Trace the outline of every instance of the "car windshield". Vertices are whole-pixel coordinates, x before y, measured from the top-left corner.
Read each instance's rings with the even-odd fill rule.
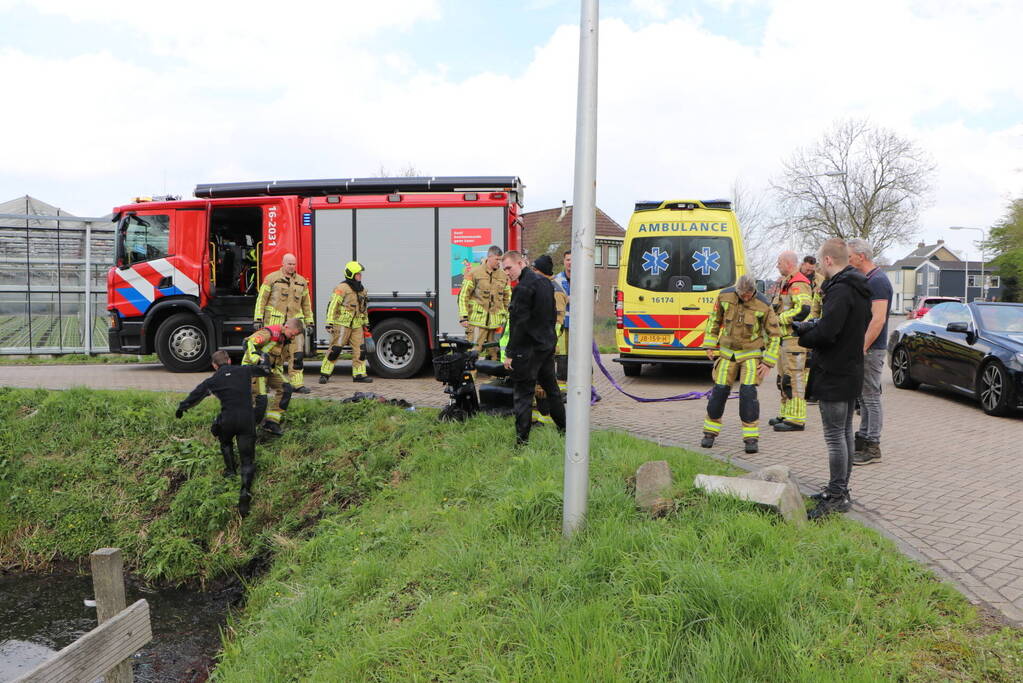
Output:
[[[947,302],[959,302],[955,299],[925,299],[922,305],[924,307],[928,307],[928,308],[936,306],[939,304]]]
[[[979,313],[982,327],[990,332],[1013,333],[1023,333],[1023,306],[988,305],[980,304],[976,306]]]
[[[956,301],[943,301],[937,303],[923,316],[922,321],[926,323],[940,326],[944,326],[953,322],[970,322],[971,316],[966,305]]]
[[[635,238],[631,243],[627,271],[627,283],[632,286],[654,292],[715,291],[731,285],[735,282],[735,262],[731,239],[718,236],[659,236]]]

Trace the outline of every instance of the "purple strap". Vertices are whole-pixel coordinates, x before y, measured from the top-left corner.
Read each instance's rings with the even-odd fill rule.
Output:
[[[645,403],[652,402],[666,402],[703,399],[709,397],[710,391],[703,392],[695,391],[673,396],[661,398],[649,398],[637,396],[624,390],[604,366],[601,359],[599,349],[595,340],[592,347],[593,357],[598,367],[614,388],[623,394],[636,401]]]

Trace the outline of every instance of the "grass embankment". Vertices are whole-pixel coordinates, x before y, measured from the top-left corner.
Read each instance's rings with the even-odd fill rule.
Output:
[[[102,354],[90,354],[72,353],[71,354],[55,355],[50,354],[21,356],[0,356],[0,366],[7,365],[66,365],[155,363],[160,362],[156,354],[144,355]]]
[[[122,548],[129,567],[151,580],[165,582],[206,581],[239,571],[308,532],[318,520],[359,502],[389,483],[393,468],[404,450],[433,426],[423,421],[399,427],[400,409],[295,399],[288,414],[288,431],[282,439],[257,445],[258,469],[252,513],[244,521],[237,516],[238,478],[224,479],[219,446],[207,428],[219,405],[212,397],[177,421],[173,415],[178,396],[139,392],[104,392],[79,389],[62,392],[0,388],[0,557],[0,568],[43,569],[58,561],[84,562],[91,551],[108,545]]]
[[[439,680],[580,681],[729,681],[1022,680],[1023,646],[1019,631],[989,627],[958,593],[909,560],[876,533],[843,518],[799,530],[746,503],[707,497],[690,487],[696,472],[725,473],[728,467],[692,453],[655,446],[621,434],[597,433],[593,438],[589,527],[570,544],[561,540],[561,442],[549,430],[537,429],[532,447],[517,453],[507,446],[512,432],[508,422],[484,417],[442,432],[421,425],[430,415],[405,414],[400,428],[419,435],[399,467],[404,482],[377,494],[363,505],[321,522],[313,539],[280,550],[271,572],[251,590],[245,614],[230,630],[217,681],[435,681]],[[658,521],[637,513],[625,482],[640,463],[652,459],[668,459],[676,475],[678,512]]]

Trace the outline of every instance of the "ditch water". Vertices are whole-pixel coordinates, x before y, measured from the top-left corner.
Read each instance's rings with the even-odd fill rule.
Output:
[[[58,650],[68,645],[97,625],[95,608],[86,606],[84,600],[93,598],[91,577],[71,574],[41,575],[0,575],[0,681],[9,681],[29,671]],[[209,593],[186,589],[152,589],[129,577],[126,582],[127,604],[146,598],[150,606],[153,640],[135,655],[133,662],[135,680],[141,683],[152,683],[168,681],[198,683],[206,680],[220,646],[220,630],[225,624],[228,610],[241,602],[242,589],[236,586]]]

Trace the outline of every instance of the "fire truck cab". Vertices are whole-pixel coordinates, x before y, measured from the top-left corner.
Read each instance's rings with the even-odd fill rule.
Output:
[[[326,345],[325,314],[332,290],[343,278],[344,264],[353,259],[363,263],[369,299],[369,319],[377,350],[368,358],[375,375],[399,379],[416,375],[436,347],[439,334],[464,334],[458,322],[457,296],[465,269],[481,260],[491,244],[514,250],[520,245],[522,184],[515,176],[482,177],[374,178],[205,184],[196,186],[194,199],[157,198],[114,208],[117,225],[115,264],[108,272],[109,343],[112,352],[147,354],[155,352],[167,368],[180,373],[207,369],[211,352],[219,347],[240,354],[244,338],[251,334],[256,297],[263,278],[278,269],[285,253],[297,256],[299,273],[309,280],[316,326],[314,339],[307,339],[307,353]]]

